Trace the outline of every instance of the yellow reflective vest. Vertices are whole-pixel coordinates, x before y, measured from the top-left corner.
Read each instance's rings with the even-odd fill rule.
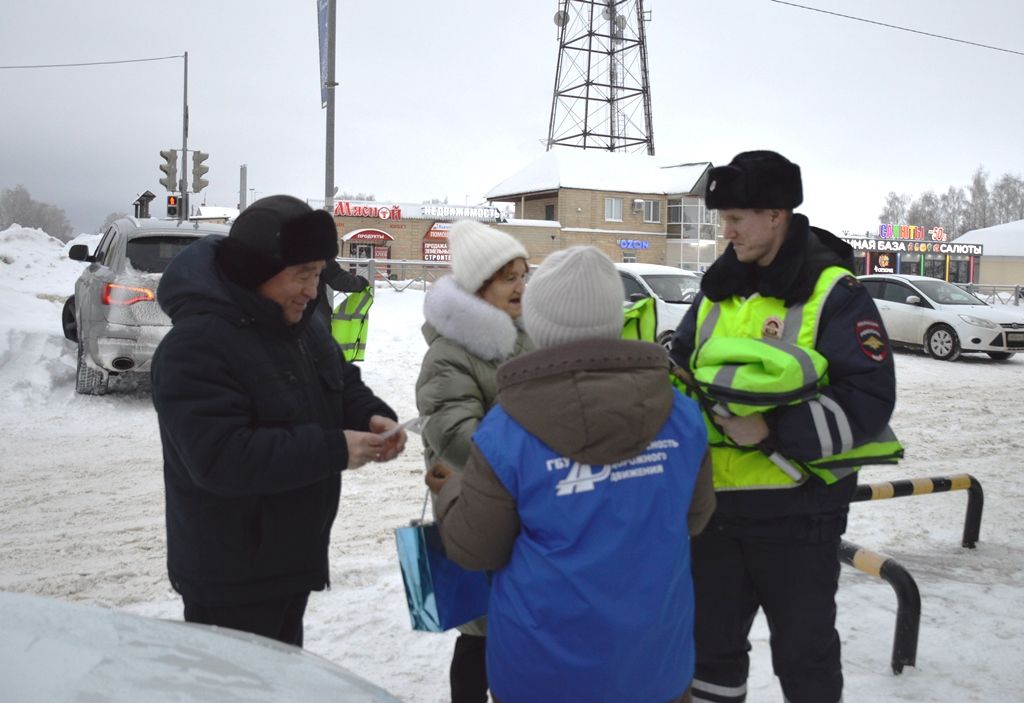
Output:
[[[735,446],[710,419],[709,412],[744,416],[814,399],[829,402],[819,389],[828,385],[827,361],[814,349],[823,305],[835,285],[850,272],[840,267],[827,267],[820,275],[811,296],[803,303],[787,308],[781,299],[753,295],[747,298],[732,297],[716,302],[704,298],[697,313],[695,348],[690,360],[695,392],[705,408],[716,490],[741,490],[796,487],[812,473],[830,485],[869,463],[896,463],[904,451],[889,428],[873,440],[853,447],[851,431],[842,432],[841,451],[813,462],[790,461],[804,476],[795,480],[758,448]]]
[[[339,345],[347,361],[362,361],[365,357],[365,349],[368,333],[368,312],[373,302],[373,288],[369,286],[361,291],[351,293],[335,309],[332,316],[331,329],[332,336]]]
[[[656,342],[657,319],[655,302],[653,298],[647,297],[630,304],[624,311],[624,323],[620,338],[626,340],[634,340]]]

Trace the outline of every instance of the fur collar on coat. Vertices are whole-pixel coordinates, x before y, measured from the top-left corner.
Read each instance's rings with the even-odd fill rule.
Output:
[[[451,275],[438,279],[427,292],[424,303],[424,314],[426,321],[442,336],[463,347],[479,358],[490,361],[507,359],[514,353],[520,329],[517,323],[506,313],[473,294],[468,293],[458,286]]]

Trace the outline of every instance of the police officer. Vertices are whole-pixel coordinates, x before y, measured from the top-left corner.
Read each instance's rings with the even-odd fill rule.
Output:
[[[738,154],[728,165],[710,170],[705,195],[707,207],[719,210],[723,236],[730,245],[702,277],[700,293],[674,335],[670,356],[688,382],[701,371],[701,353],[694,353],[712,340],[729,348],[730,340],[763,340],[770,346],[815,352],[829,362],[816,397],[743,416],[713,413],[705,402],[718,508],[705,532],[693,541],[692,566],[696,596],[694,702],[738,703],[746,700],[750,627],[758,609],[763,608],[770,629],[773,667],[789,703],[835,703],[842,699],[840,641],[835,625],[839,565],[837,551],[857,479],[855,462],[842,460],[867,445],[898,456],[898,443],[874,442],[885,430],[895,403],[895,373],[888,340],[873,300],[853,276],[852,247],[792,211],[803,201],[800,168],[776,152],[755,151]],[[782,468],[768,456],[785,457]]]

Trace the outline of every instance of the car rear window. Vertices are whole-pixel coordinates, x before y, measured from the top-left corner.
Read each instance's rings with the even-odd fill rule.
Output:
[[[154,273],[162,273],[166,268],[173,257],[190,244],[198,240],[197,238],[188,236],[156,236],[131,239],[127,245],[127,256],[133,268],[141,272]]]

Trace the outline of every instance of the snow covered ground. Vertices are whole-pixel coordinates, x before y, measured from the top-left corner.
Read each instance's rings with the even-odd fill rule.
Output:
[[[896,558],[913,574],[922,594],[922,614],[917,665],[894,677],[889,668],[897,602],[889,585],[844,566],[838,602],[848,703],[970,701],[993,703],[1024,700],[1021,646],[1024,642],[1024,484],[1018,475],[1024,455],[1024,354],[999,364],[983,356],[967,356],[955,363],[936,362],[918,353],[898,353],[899,399],[892,425],[907,448],[907,458],[899,467],[865,469],[861,481],[971,473],[985,488],[985,509],[978,549],[959,547],[967,498],[963,492],[853,504],[847,540]],[[62,244],[40,232],[15,227],[0,233],[0,589],[92,603],[139,614],[180,620],[182,607],[166,580],[161,455],[156,420],[145,384],[122,384],[109,396],[85,397],[74,394],[75,349],[61,334],[60,310],[82,265],[62,257]],[[419,515],[424,495],[421,452],[415,440],[399,460],[346,473],[332,547],[332,590],[312,596],[306,619],[306,648],[342,665],[409,702],[432,703],[445,700],[453,634],[416,633],[410,630],[392,530]],[[405,419],[415,415],[413,385],[425,347],[420,335],[422,291],[380,289],[374,306],[364,378]],[[752,637],[751,703],[782,700],[770,666],[767,627],[758,619]]]

